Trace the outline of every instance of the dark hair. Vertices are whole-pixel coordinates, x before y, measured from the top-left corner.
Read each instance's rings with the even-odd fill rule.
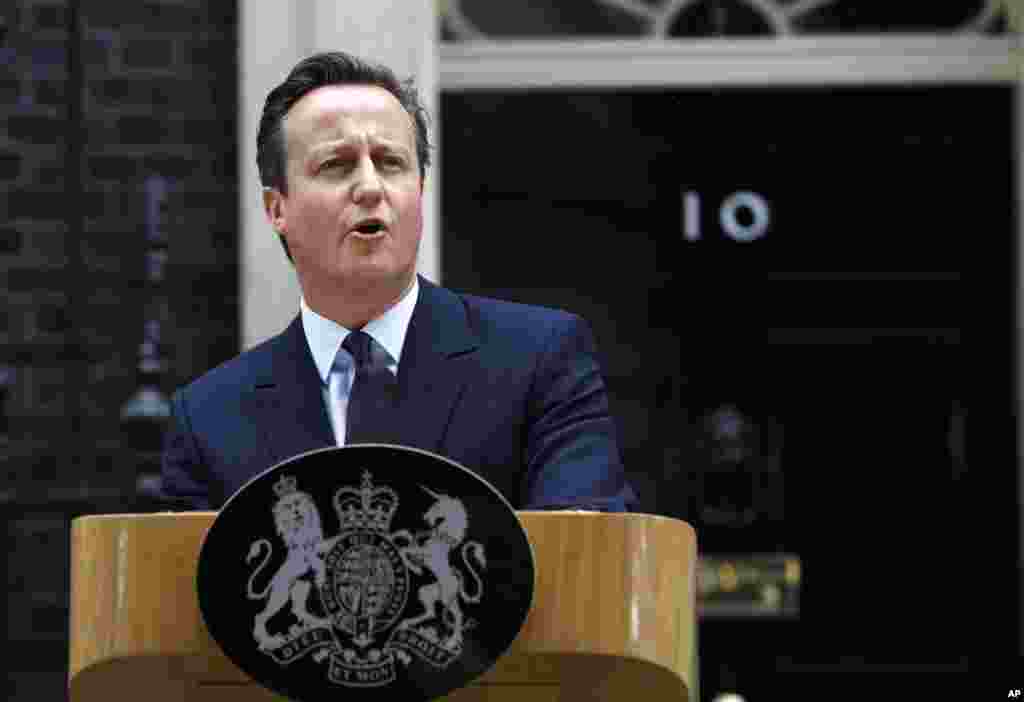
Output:
[[[389,68],[340,52],[325,52],[308,57],[294,67],[283,82],[272,90],[266,98],[257,136],[257,163],[262,185],[286,192],[285,164],[286,156],[282,125],[285,115],[298,100],[311,91],[327,85],[371,85],[383,88],[394,95],[413,120],[415,126],[416,148],[421,177],[425,176],[430,159],[426,109],[421,102],[412,77],[401,82]]]

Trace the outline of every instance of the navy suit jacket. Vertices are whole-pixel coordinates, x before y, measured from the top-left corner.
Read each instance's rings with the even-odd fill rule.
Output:
[[[457,294],[420,278],[420,294],[411,319],[398,370],[399,397],[391,443],[424,449],[448,457],[487,479],[518,509],[574,508],[621,512],[635,507],[633,491],[627,484],[592,335],[583,319],[561,311]],[[214,369],[175,393],[163,459],[163,490],[192,509],[215,509],[255,475],[296,454],[336,444],[322,398],[321,384],[299,316],[282,333]]]

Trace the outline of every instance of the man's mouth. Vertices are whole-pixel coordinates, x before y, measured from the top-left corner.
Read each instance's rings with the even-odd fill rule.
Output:
[[[373,236],[381,233],[386,230],[386,225],[382,220],[376,219],[367,219],[357,224],[352,231],[367,236]]]

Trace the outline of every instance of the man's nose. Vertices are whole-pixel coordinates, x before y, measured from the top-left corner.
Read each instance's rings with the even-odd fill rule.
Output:
[[[382,184],[373,159],[368,156],[360,159],[353,187],[353,201],[360,202],[380,198],[382,191]]]

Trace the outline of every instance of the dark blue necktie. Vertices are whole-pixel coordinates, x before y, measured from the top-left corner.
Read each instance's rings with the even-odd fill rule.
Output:
[[[345,443],[391,443],[393,434],[391,428],[395,421],[394,408],[397,383],[393,373],[387,367],[386,354],[369,335],[361,331],[354,331],[347,336],[342,345],[354,358],[355,375],[349,398],[347,410]]]

